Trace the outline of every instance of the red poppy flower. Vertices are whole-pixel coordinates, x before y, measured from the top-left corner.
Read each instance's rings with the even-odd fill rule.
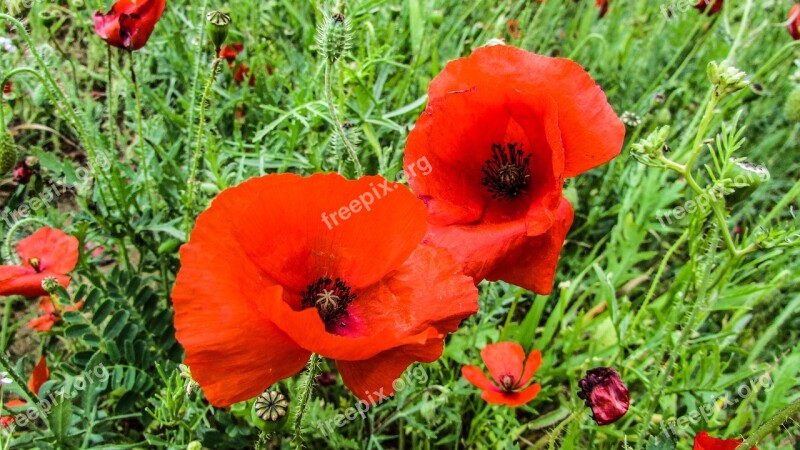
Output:
[[[13,83],[11,82],[6,82],[3,86],[3,94],[11,94],[13,89]]]
[[[723,7],[723,0],[699,0],[695,6],[701,13],[707,13],[711,15],[717,14]]]
[[[232,67],[234,62],[236,58],[243,50],[243,44],[239,43],[233,43],[229,45],[223,45],[219,53],[219,57],[226,59],[230,66]]]
[[[800,40],[800,3],[796,3],[790,10],[788,18],[789,22],[788,29],[790,33],[794,40]]]
[[[35,331],[42,332],[50,330],[56,322],[60,321],[62,312],[57,310],[54,305],[50,296],[44,296],[39,299],[39,308],[44,314],[37,318],[31,320],[27,322],[28,326],[35,330]],[[80,301],[74,305],[69,305],[63,308],[63,311],[78,311],[82,309],[83,301]]]
[[[248,85],[252,87],[256,85],[256,79],[254,74],[250,74],[250,67],[244,64],[240,64],[237,69],[234,75],[234,81],[239,84],[243,83],[246,77],[249,73]]]
[[[563,181],[609,161],[620,152],[626,128],[608,104],[604,93],[581,67],[570,60],[541,56],[510,46],[498,45],[477,49],[471,56],[449,63],[430,85],[428,105],[409,136],[405,153],[406,168],[423,160],[431,169],[427,175],[408,176],[412,189],[428,205],[430,226],[427,240],[451,251],[475,280],[503,280],[545,295],[551,291],[559,253],[573,219],[572,207],[562,194]]]
[[[431,362],[441,355],[445,335],[456,330],[461,320],[478,311],[477,291],[471,279],[461,274],[458,263],[444,250],[421,243],[426,229],[426,209],[405,187],[376,176],[349,181],[336,174],[317,174],[307,178],[285,174],[257,177],[221,193],[198,219],[189,242],[180,249],[181,265],[173,292],[176,334],[186,351],[186,362],[211,404],[222,406],[255,397],[267,387],[302,370],[312,352],[334,360],[345,385],[360,398],[378,400],[394,392],[393,381],[414,361]]]
[[[596,6],[599,10],[599,17],[602,18],[608,13],[609,7],[609,0],[596,0]]]
[[[521,37],[522,33],[519,22],[518,20],[510,20],[506,22],[509,35],[517,40]]]
[[[587,407],[592,408],[593,418],[598,425],[606,425],[617,421],[627,413],[630,403],[628,390],[617,371],[610,368],[600,367],[589,370],[584,378],[580,379],[578,397],[584,400]]]
[[[542,389],[538,383],[529,384],[541,363],[541,353],[537,350],[530,352],[526,362],[524,351],[521,345],[513,342],[501,342],[499,343],[486,345],[481,352],[481,356],[492,378],[488,378],[480,368],[471,365],[462,367],[462,376],[475,386],[482,390],[482,398],[490,404],[505,405],[515,407],[523,405],[534,399]]]
[[[43,227],[24,239],[20,240],[17,246],[17,252],[22,262],[21,266],[4,265],[0,267],[0,296],[19,295],[30,297],[42,296],[47,294],[41,286],[43,280],[48,277],[54,277],[62,286],[66,287],[71,279],[66,275],[75,268],[78,258],[78,239],[59,230],[47,227]]]
[[[725,439],[727,440],[712,438],[706,431],[702,431],[695,437],[693,450],[734,450],[745,441],[742,440],[732,439]],[[757,450],[755,447],[753,450]]]
[[[99,11],[94,12],[95,32],[110,45],[132,51],[140,49],[146,44],[165,8],[165,0],[119,0],[114,4],[109,12],[104,14]]]
[[[33,394],[38,394],[40,388],[49,378],[49,371],[46,362],[45,357],[41,356],[39,361],[33,369],[30,377],[28,381],[28,387]],[[19,399],[15,399],[5,403],[4,405],[6,409],[9,409],[25,405],[27,402]],[[10,415],[8,416],[0,417],[0,427],[6,428],[15,422],[14,417]]]

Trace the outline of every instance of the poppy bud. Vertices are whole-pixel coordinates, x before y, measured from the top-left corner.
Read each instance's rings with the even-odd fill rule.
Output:
[[[317,374],[316,380],[319,385],[324,386],[329,386],[335,384],[337,379],[335,374],[332,372],[324,371],[318,375]]]
[[[49,276],[43,279],[41,283],[42,287],[48,294],[52,294],[56,291],[59,286],[58,280],[55,277]]]
[[[734,184],[734,190],[728,197],[730,204],[735,204],[749,197],[762,183],[770,178],[770,173],[766,167],[744,160],[739,160],[731,164],[725,172],[724,177],[732,180]]]
[[[800,85],[797,85],[792,91],[787,98],[784,110],[787,118],[791,123],[800,123]]]
[[[283,427],[288,418],[289,400],[287,396],[278,391],[266,390],[256,398],[256,400],[251,411],[251,417],[255,425],[263,431],[270,432],[278,430]]]
[[[14,141],[12,137],[8,131],[3,128],[0,132],[0,175],[3,175],[12,170],[16,163],[18,155]]]
[[[326,18],[322,25],[319,27],[317,35],[317,43],[323,56],[327,59],[329,63],[334,63],[339,60],[346,51],[350,48],[351,30],[350,20],[340,13],[336,13],[331,16]]]
[[[199,441],[193,441],[189,443],[187,447],[187,450],[202,450],[202,443]]]
[[[586,405],[592,409],[593,418],[598,425],[606,425],[617,421],[627,413],[629,406],[629,393],[618,372],[610,368],[600,367],[589,370],[586,375],[579,383],[578,397],[584,400]]]
[[[664,167],[662,159],[667,140],[670,132],[670,127],[666,125],[649,134],[647,137],[632,145],[631,156],[641,163],[653,167]]]
[[[716,88],[715,92],[717,96],[721,96],[727,94],[736,92],[746,87],[750,84],[746,79],[746,73],[733,66],[724,61],[718,65],[715,61],[711,61],[708,66],[708,75],[711,82]]]
[[[231,19],[230,16],[220,11],[213,11],[207,14],[208,30],[211,41],[215,47],[215,54],[219,55],[222,46],[225,42],[228,34],[228,30]]]

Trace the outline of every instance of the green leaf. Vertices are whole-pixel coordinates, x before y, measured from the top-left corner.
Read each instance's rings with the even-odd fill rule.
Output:
[[[126,310],[120,310],[115,313],[107,323],[103,333],[103,337],[109,340],[115,338],[122,330],[126,324],[130,315]]]
[[[68,447],[64,445],[69,435],[72,413],[72,404],[69,398],[65,397],[63,398],[58,398],[56,403],[52,408],[47,419],[51,430],[57,442],[62,445],[61,448]]]

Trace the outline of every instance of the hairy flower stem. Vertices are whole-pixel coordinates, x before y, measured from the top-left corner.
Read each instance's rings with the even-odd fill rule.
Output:
[[[3,246],[3,258],[5,263],[12,265],[17,265],[22,263],[13,251],[12,253],[11,245],[16,231],[24,225],[31,223],[38,223],[45,226],[50,225],[45,220],[35,217],[31,217],[20,220],[13,225],[6,234]]]
[[[326,61],[324,79],[324,86],[325,96],[336,133],[338,134],[342,141],[354,166],[355,176],[357,178],[363,176],[363,170],[358,158],[358,154],[356,149],[347,136],[340,120],[335,106],[332,88],[332,83],[333,63]]]
[[[5,354],[6,349],[8,344],[8,331],[13,302],[12,297],[9,296],[4,299],[5,303],[4,308],[4,315],[2,321],[2,329],[0,329],[0,354]]]
[[[314,384],[318,370],[320,358],[318,354],[312,352],[308,365],[307,375],[303,383],[300,388],[298,396],[299,400],[295,417],[293,438],[292,443],[297,449],[301,449],[303,444],[302,437],[302,421],[310,400],[312,396]]]
[[[144,189],[150,201],[151,208],[157,210],[157,203],[153,193],[150,181],[146,152],[144,142],[145,142],[144,135],[142,117],[142,111],[140,93],[135,68],[135,62],[133,52],[129,51],[130,63],[130,71],[133,87],[135,100],[137,124],[137,137],[139,154],[139,158],[141,163],[144,182]]]
[[[107,124],[108,130],[112,144],[112,150],[111,154],[115,156],[115,152],[118,147],[117,142],[117,135],[114,126],[114,109],[113,104],[114,94],[113,90],[112,47],[111,45],[107,45],[107,75],[106,96],[107,106],[106,110],[107,116]]]
[[[198,123],[196,144],[192,159],[189,177],[187,181],[187,188],[184,219],[185,239],[188,242],[191,230],[191,224],[190,222],[193,209],[196,176],[203,147],[203,139],[205,135],[205,124],[206,104],[209,100],[212,90],[222,58],[216,57],[213,62],[211,67],[211,71],[201,98],[200,107],[198,115]]]
[[[800,398],[781,410],[766,422],[763,424],[740,445],[735,450],[749,450],[757,445],[763,439],[771,433],[776,430],[785,422],[795,416],[800,415]]]
[[[0,354],[0,368],[10,377],[20,390],[22,397],[26,400],[28,404],[35,408],[39,416],[47,427],[49,429],[49,421],[47,420],[48,414],[44,412],[39,404],[37,393],[32,392],[25,381],[23,379],[17,372],[11,363],[4,354]]]
[[[578,418],[583,414],[584,410],[580,409],[571,413],[568,417],[559,423],[553,430],[550,434],[548,450],[556,450],[556,443],[558,442],[563,430],[568,425],[574,420]]]

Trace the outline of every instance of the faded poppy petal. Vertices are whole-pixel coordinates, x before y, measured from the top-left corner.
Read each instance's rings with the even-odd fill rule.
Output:
[[[706,431],[702,431],[695,437],[693,450],[736,450],[737,447],[744,442],[743,440],[733,439],[719,439],[711,437]],[[753,450],[758,450],[754,446]]]

